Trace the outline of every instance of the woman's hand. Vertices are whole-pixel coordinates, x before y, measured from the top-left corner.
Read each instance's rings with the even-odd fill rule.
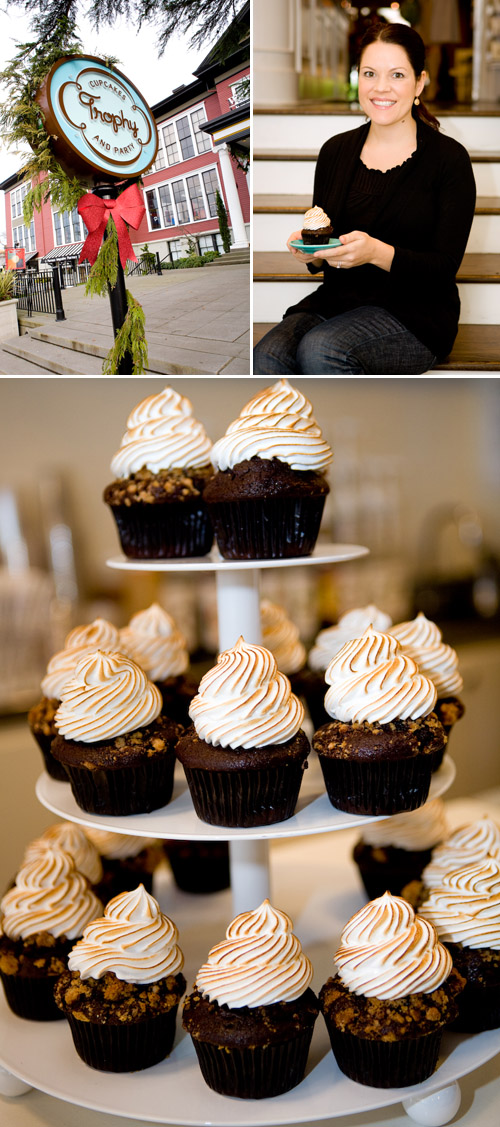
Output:
[[[370,236],[366,232],[354,231],[340,237],[341,245],[313,255],[313,259],[322,258],[331,266],[346,268],[368,264],[373,264],[386,271],[390,270],[394,254],[394,247]]]
[[[302,238],[302,234],[300,230],[291,234],[287,242],[288,249],[294,257],[305,263],[313,263],[318,264],[319,260],[323,257],[323,252],[319,255],[306,253],[292,246],[291,247],[291,242]]]

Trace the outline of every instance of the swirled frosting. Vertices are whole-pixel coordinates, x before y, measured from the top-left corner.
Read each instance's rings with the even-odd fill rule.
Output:
[[[163,469],[186,468],[196,468],[209,465],[212,445],[201,423],[194,418],[190,401],[176,392],[169,386],[161,392],[143,399],[133,410],[127,420],[127,429],[121,441],[120,448],[112,459],[111,470],[116,478],[125,478],[144,467],[155,473]]]
[[[414,719],[425,716],[433,710],[437,695],[435,687],[430,679],[420,673],[414,660],[402,652],[398,642],[392,635],[373,630],[370,626],[361,637],[348,642],[330,663],[325,673],[326,682],[330,685],[325,697],[325,709],[330,716],[344,722],[360,722],[364,721],[386,723],[394,719]]]
[[[216,469],[226,470],[245,460],[257,456],[262,459],[276,458],[298,471],[324,471],[333,458],[332,452],[312,414],[312,406],[305,396],[290,385],[286,379],[281,379],[271,387],[259,392],[243,408],[239,416],[227,429],[225,435],[214,444],[212,451],[212,463]]]
[[[151,983],[168,976],[177,974],[183,967],[183,955],[178,945],[178,931],[174,923],[162,913],[158,902],[140,884],[136,889],[119,894],[108,902],[101,917],[88,924],[82,937],[69,954],[68,966],[71,971],[78,971],[82,979],[93,978],[98,979],[108,972],[113,972],[118,979],[131,983]]]
[[[324,629],[319,632],[308,655],[308,666],[315,671],[325,671],[332,659],[348,641],[358,637],[370,626],[379,631],[388,632],[392,620],[389,615],[380,611],[375,605],[371,604],[364,607],[353,609],[341,616],[337,624]]]
[[[376,847],[390,846],[410,851],[422,851],[431,849],[444,839],[448,831],[444,805],[440,798],[430,800],[416,810],[396,814],[390,818],[378,820],[363,827],[362,838],[366,844]]]
[[[321,207],[317,206],[314,206],[305,212],[302,226],[304,229],[313,230],[318,230],[330,226],[330,219]]]
[[[81,826],[71,822],[62,822],[50,826],[41,836],[30,843],[25,851],[24,863],[35,857],[42,851],[53,846],[61,848],[72,857],[76,869],[86,877],[91,884],[97,884],[102,878],[103,873],[101,860],[97,848],[88,835]]]
[[[112,651],[119,648],[119,631],[113,624],[102,618],[96,618],[92,623],[75,627],[66,637],[64,649],[52,656],[48,664],[46,674],[41,683],[41,688],[45,697],[60,700],[62,689],[72,674],[78,662],[82,656],[97,649],[104,651]]]
[[[445,874],[482,861],[490,855],[500,861],[500,828],[487,815],[458,829],[446,837],[444,841],[433,850],[431,860],[424,870],[422,876],[425,886],[430,889],[439,887]]]
[[[214,667],[206,673],[200,682],[197,694],[191,702],[189,713],[199,737],[214,746],[251,748],[283,743],[292,738],[300,729],[304,716],[304,707],[291,690],[290,683],[285,675],[278,671],[276,661],[272,654],[263,647],[247,644],[241,636],[236,645],[220,654]]]
[[[86,925],[102,911],[102,905],[90,888],[86,877],[75,869],[72,857],[59,847],[49,846],[23,864],[17,875],[15,886],[6,893],[1,902],[2,926],[6,935],[13,939],[25,938],[40,932],[47,932],[55,937],[64,937],[71,939],[81,936]]]
[[[266,599],[261,599],[260,608],[263,644],[274,656],[279,670],[288,675],[295,673],[304,666],[306,655],[305,648],[299,637],[299,630],[288,617],[284,608]]]
[[[340,945],[335,958],[341,980],[352,993],[385,1000],[400,998],[412,993],[428,993],[438,988],[448,976],[452,968],[452,957],[439,941],[433,926],[416,915],[408,902],[387,892],[384,895],[371,901],[353,916],[342,931]]]
[[[91,743],[113,738],[149,724],[161,713],[162,699],[159,689],[148,680],[143,670],[130,659],[119,653],[104,653],[97,651],[81,658],[71,679],[67,682],[62,691],[61,703],[55,715],[55,724],[59,733],[69,739]]]
[[[446,942],[460,943],[469,948],[489,947],[500,951],[500,860],[489,856],[474,865],[465,865],[460,870],[443,875],[440,886],[431,890],[427,899],[419,909],[419,914],[434,925],[440,938]]]
[[[138,664],[148,676],[151,681],[159,681],[182,675],[190,665],[185,639],[172,618],[159,604],[153,603],[149,608],[134,615],[126,627],[120,631],[120,650]]]
[[[144,849],[153,844],[155,839],[117,833],[99,829],[94,826],[86,828],[85,832],[97,849],[100,855],[108,860],[120,860],[137,857]]]
[[[213,1001],[231,1008],[264,1006],[280,1001],[291,1001],[301,996],[309,986],[313,975],[312,965],[302,950],[300,942],[292,931],[292,921],[285,912],[275,909],[266,898],[258,908],[239,914],[227,928],[226,939],[211,949],[207,961],[199,970],[196,979],[196,987]]]
[[[458,657],[455,650],[442,642],[442,634],[436,624],[429,620],[421,611],[415,619],[397,624],[390,629],[390,633],[397,638],[404,652],[416,661],[421,672],[431,679],[436,686],[438,697],[460,692],[463,687],[463,680],[458,669]]]

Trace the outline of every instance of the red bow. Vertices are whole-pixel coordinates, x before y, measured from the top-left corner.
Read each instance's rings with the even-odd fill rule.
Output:
[[[117,232],[120,261],[125,269],[127,260],[138,261],[131,243],[127,223],[137,230],[145,213],[143,198],[137,184],[132,184],[121,193],[116,200],[110,199],[103,199],[91,193],[85,194],[78,203],[78,211],[84,221],[89,233],[83,246],[79,259],[80,264],[86,257],[92,266],[95,262],[101,246],[109,217],[112,216]]]

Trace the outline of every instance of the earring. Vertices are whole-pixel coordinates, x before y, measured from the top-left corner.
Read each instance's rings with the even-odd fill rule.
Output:
[[[414,100],[414,105],[419,105],[420,103],[420,99],[417,95]]]

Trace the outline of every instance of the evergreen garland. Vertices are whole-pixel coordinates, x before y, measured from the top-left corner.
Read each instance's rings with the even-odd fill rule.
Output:
[[[133,296],[129,290],[126,290],[128,311],[123,324],[116,336],[113,346],[103,364],[103,375],[116,375],[120,362],[126,354],[130,353],[132,360],[132,375],[145,375],[148,363],[148,352],[145,331],[145,317],[143,308]]]
[[[86,294],[105,296],[108,292],[108,285],[113,288],[116,283],[118,271],[118,239],[116,227],[113,220],[109,218],[101,248],[95,262],[91,268],[86,285]]]

